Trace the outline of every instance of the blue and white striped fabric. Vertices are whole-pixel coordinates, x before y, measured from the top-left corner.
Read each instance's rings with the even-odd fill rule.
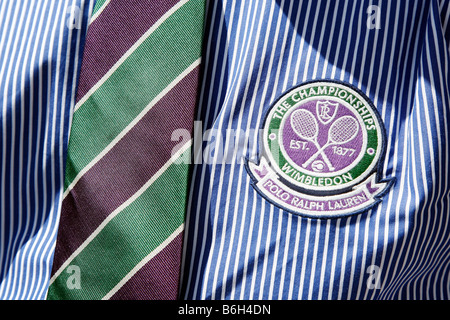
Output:
[[[76,83],[87,25],[95,1],[83,0],[42,0],[16,1],[0,0],[0,99],[1,103],[0,126],[1,130],[0,151],[0,299],[43,299],[46,295],[58,225],[64,174],[65,154],[75,97]]]
[[[203,122],[205,132],[203,153],[196,153],[196,164],[194,168],[186,228],[183,265],[184,271],[181,297],[190,299],[450,299],[450,243],[449,88],[450,2],[446,0],[357,0],[305,0],[301,1],[273,0],[228,1],[210,1],[204,61],[205,67],[198,120]],[[284,211],[265,200],[251,187],[251,180],[242,162],[237,163],[237,154],[253,157],[258,153],[258,135],[246,134],[260,128],[264,117],[272,104],[286,91],[304,82],[319,79],[331,79],[348,83],[360,89],[373,101],[385,124],[387,135],[387,150],[382,173],[383,177],[397,179],[395,184],[379,205],[365,213],[344,218],[324,220],[307,219]],[[373,4],[379,8],[380,28],[369,28],[367,24]],[[206,161],[228,151],[227,164]],[[370,285],[374,274],[380,285]],[[227,134],[228,129],[234,129],[234,135]]]

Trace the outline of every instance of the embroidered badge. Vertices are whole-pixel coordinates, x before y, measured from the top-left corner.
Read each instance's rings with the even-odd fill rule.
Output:
[[[380,180],[381,163],[385,156],[385,127],[373,103],[359,90],[341,82],[327,81],[316,81],[304,84],[292,90],[280,98],[267,113],[263,126],[259,159],[258,164],[247,160],[246,167],[253,181],[254,188],[266,199],[279,207],[296,214],[312,218],[329,218],[346,216],[363,212],[378,204],[383,196],[393,184],[394,179]]]

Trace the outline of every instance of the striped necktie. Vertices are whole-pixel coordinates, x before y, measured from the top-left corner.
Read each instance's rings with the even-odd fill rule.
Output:
[[[88,29],[77,93],[77,102],[74,110],[66,163],[65,189],[48,295],[47,299],[176,299],[178,290],[185,210],[189,175],[189,161],[182,161],[190,158],[192,139],[185,139],[176,132],[192,132],[197,93],[203,30],[204,0],[154,0],[150,1],[130,0],[98,0]]]

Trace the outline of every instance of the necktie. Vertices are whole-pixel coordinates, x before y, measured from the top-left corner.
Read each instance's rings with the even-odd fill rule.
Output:
[[[47,299],[177,299],[185,209],[189,175],[190,139],[196,102],[203,30],[204,0],[154,0],[150,1],[128,0],[97,1],[87,35],[77,94],[77,102],[74,110],[66,163],[65,190],[49,289]]]

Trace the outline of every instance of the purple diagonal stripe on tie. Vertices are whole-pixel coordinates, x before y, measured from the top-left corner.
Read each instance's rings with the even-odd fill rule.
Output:
[[[157,103],[149,111],[121,140],[82,177],[66,197],[63,202],[52,274],[56,272],[67,259],[89,236],[102,222],[105,218],[141,188],[170,158],[174,149],[181,141],[171,141],[173,131],[182,128],[192,132],[199,67],[197,67],[184,78]]]
[[[111,300],[173,300],[177,299],[178,285],[182,245],[183,239],[183,233],[181,233],[170,242],[165,248],[149,261],[130,278],[111,298]]]
[[[95,21],[89,26],[88,35],[85,43],[82,67],[80,72],[78,89],[77,90],[77,102],[101,79],[149,28],[171,8],[179,1],[177,0],[154,0],[150,1],[134,0],[129,0],[125,1],[111,1]]]

